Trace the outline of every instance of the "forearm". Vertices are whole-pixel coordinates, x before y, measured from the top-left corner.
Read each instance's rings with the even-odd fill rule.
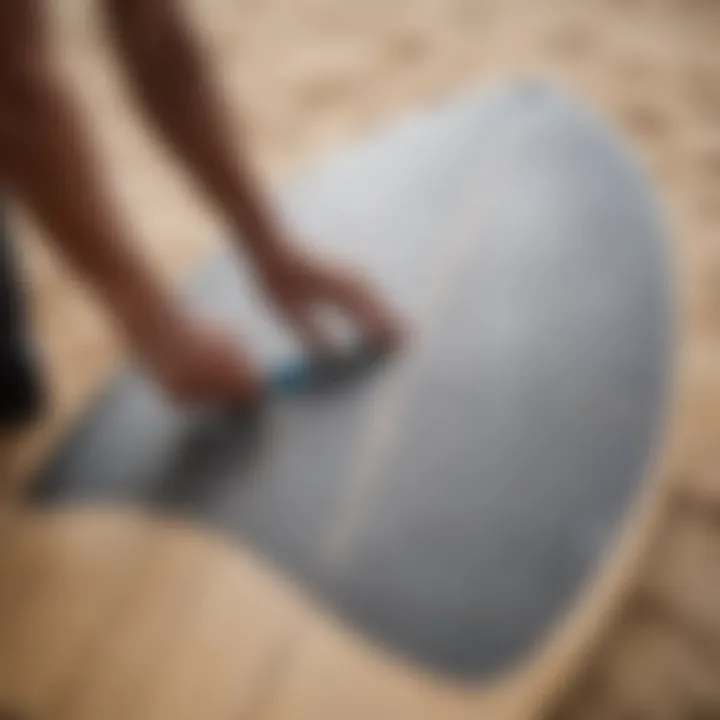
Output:
[[[281,249],[283,234],[240,146],[239,136],[200,46],[175,0],[156,0],[152,3],[127,1],[111,4],[112,25],[137,95],[167,141],[208,195],[235,228],[253,257],[262,259],[275,254]]]
[[[172,311],[172,301],[133,247],[133,239],[112,199],[80,121],[60,82],[50,73],[36,67],[29,74],[11,79],[15,92],[5,83],[0,92],[0,165],[3,184],[25,204],[46,228],[50,239],[69,262],[104,300],[127,333],[134,335],[151,332],[147,325],[160,323],[162,318]]]

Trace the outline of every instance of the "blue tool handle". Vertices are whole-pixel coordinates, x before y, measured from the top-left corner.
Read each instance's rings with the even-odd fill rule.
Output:
[[[312,384],[312,380],[315,375],[314,363],[308,358],[301,357],[290,361],[275,368],[268,374],[265,380],[266,391],[271,394],[292,394],[300,391]]]
[[[304,392],[333,383],[351,379],[370,367],[385,354],[379,347],[365,344],[351,348],[330,357],[323,358],[301,357],[280,365],[267,374],[265,382],[266,392],[270,394],[295,394]]]

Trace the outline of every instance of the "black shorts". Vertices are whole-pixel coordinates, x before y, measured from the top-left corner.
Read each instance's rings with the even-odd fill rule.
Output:
[[[0,426],[16,426],[34,419],[40,410],[42,392],[36,365],[31,349],[22,282],[11,245],[4,208],[0,206]]]

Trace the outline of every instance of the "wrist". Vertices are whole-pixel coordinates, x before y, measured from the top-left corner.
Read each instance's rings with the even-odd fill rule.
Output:
[[[241,207],[242,211],[235,216],[234,225],[240,245],[260,271],[279,265],[284,264],[285,260],[294,254],[291,241],[281,222],[278,213],[262,206],[256,199],[254,202],[245,204]]]
[[[181,313],[170,293],[158,288],[141,289],[135,286],[132,291],[124,290],[113,294],[108,298],[111,310],[128,341],[137,349],[153,345],[158,342],[162,342],[163,337],[177,328]]]
[[[258,272],[262,275],[266,275],[274,273],[281,270],[291,264],[293,258],[297,255],[296,251],[288,240],[277,235],[263,237],[261,241],[249,244],[249,250],[253,262]]]

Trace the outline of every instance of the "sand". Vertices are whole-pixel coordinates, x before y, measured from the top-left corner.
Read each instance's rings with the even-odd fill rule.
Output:
[[[720,571],[714,570],[720,543],[706,523],[720,497],[720,240],[720,137],[720,7],[707,0],[197,0],[189,2],[236,109],[258,170],[273,185],[311,158],[327,152],[408,109],[438,102],[468,86],[528,75],[553,80],[585,99],[628,137],[654,181],[674,230],[680,298],[678,397],[672,441],[672,460],[666,467],[678,498],[648,569],[639,574],[641,599],[618,622],[619,631],[589,671],[592,687],[611,705],[630,695],[668,708],[668,697],[680,687],[708,688],[698,679],[708,667],[673,634],[668,640],[668,622],[658,620],[670,605],[698,618],[698,604],[705,608],[704,632],[720,640],[720,620],[707,608],[720,598]],[[111,49],[89,0],[66,0],[56,4],[58,50],[85,110],[92,115],[94,129],[118,195],[135,224],[142,247],[164,278],[177,284],[217,241],[223,226],[143,126],[113,66]],[[42,242],[42,234],[19,212],[18,224],[31,283],[35,324],[55,393],[52,415],[42,427],[22,437],[3,441],[1,459],[5,492],[17,490],[126,354],[106,317]],[[678,589],[667,577],[681,577],[694,588],[675,603],[662,601]],[[572,715],[582,712],[584,694],[579,691]],[[692,659],[679,661],[678,642]],[[644,683],[657,689],[637,694]],[[620,671],[631,662],[633,673]]]

